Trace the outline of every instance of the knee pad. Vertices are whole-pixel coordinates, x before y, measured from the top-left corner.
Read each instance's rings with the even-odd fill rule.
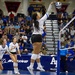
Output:
[[[18,66],[18,63],[13,62],[13,66]]]
[[[36,60],[37,58],[37,54],[32,54],[31,59]]]
[[[37,59],[40,59],[41,57],[41,55],[39,53],[37,56]]]

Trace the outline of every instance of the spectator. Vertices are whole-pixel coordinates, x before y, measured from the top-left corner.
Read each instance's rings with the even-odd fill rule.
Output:
[[[70,31],[71,38],[74,38],[75,31],[73,26],[72,28],[71,26]]]
[[[16,33],[16,32],[15,28],[10,28],[10,34],[14,36]]]
[[[23,54],[24,48],[24,44],[22,43],[23,44],[19,43],[19,47],[21,54]]]
[[[28,39],[25,33],[23,36],[22,34],[22,38],[25,45],[27,43],[27,39]]]
[[[21,27],[19,32],[20,36],[21,36],[25,34],[25,31],[23,27]]]
[[[70,41],[70,47],[73,47],[75,43],[74,42],[73,38],[71,38]]]
[[[75,8],[72,14],[73,18],[75,15]]]
[[[64,27],[68,22],[67,18],[66,21],[64,18],[63,23]]]
[[[13,38],[13,36],[10,32],[7,34],[7,38],[8,37],[11,42]]]
[[[63,21],[61,19],[60,23],[59,27],[60,25],[60,31],[64,26]]]
[[[72,14],[73,18],[75,15],[75,8]],[[75,27],[75,19],[73,22],[73,23]]]
[[[30,26],[27,25],[25,31],[28,38],[27,42],[28,41],[29,41],[32,34]]]
[[[73,49],[69,49],[69,51],[68,51],[70,55],[74,55],[74,49],[72,48]],[[70,47],[73,47],[75,43],[74,42],[72,38],[70,41]]]
[[[0,19],[0,25],[4,24],[3,23],[3,21],[1,17]]]
[[[17,31],[14,37],[18,39],[17,40],[20,38],[19,35],[19,33]]]
[[[9,39],[7,39],[7,44],[8,48],[10,44],[11,43]]]
[[[9,15],[9,19],[12,23],[14,20],[14,15],[11,11]]]
[[[1,28],[0,29],[0,38],[2,38],[3,32]]]
[[[63,13],[63,18],[66,19],[68,18],[68,14],[65,10]]]
[[[28,50],[26,49],[24,49],[23,52],[23,54],[28,54]]]
[[[7,34],[5,32],[2,36],[2,38],[7,40]]]
[[[19,45],[22,45],[24,42],[22,38],[22,36],[20,36],[20,38],[18,40]]]
[[[33,19],[29,16],[27,16],[26,19],[27,21],[31,21]]]
[[[6,16],[3,16],[2,19],[5,26],[6,26],[8,19]]]
[[[47,50],[46,45],[42,45],[42,49],[41,52],[44,56],[45,55],[47,54]]]
[[[30,26],[27,25],[25,31],[27,35],[31,32],[31,30]]]
[[[64,48],[64,44],[65,38],[64,40],[64,35],[62,33],[61,37],[61,41],[60,39],[61,43],[61,47]]]
[[[75,33],[74,35],[74,38],[73,39],[75,43]]]

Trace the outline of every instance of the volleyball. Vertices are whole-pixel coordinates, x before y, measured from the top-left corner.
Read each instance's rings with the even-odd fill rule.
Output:
[[[60,2],[56,2],[55,5],[57,9],[61,9],[62,3]]]

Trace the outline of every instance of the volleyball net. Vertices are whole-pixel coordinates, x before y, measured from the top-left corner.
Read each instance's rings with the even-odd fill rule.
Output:
[[[73,22],[74,24],[75,18],[74,16],[65,26],[64,25],[62,29],[60,29],[59,34],[58,46],[57,57],[57,75],[60,75],[60,50],[67,50],[74,49],[75,47],[74,43],[73,42],[75,35],[74,30],[75,30],[74,26]],[[70,42],[71,40],[72,42],[73,43]],[[71,46],[71,44],[72,44],[72,45]]]

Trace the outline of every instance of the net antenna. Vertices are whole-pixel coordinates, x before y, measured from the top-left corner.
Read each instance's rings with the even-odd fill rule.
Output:
[[[70,24],[71,23],[74,21],[75,17],[75,15],[64,27],[60,30],[59,34],[58,47],[57,51],[58,49],[57,54],[57,75],[60,75],[60,49],[62,50],[66,49],[70,49],[75,48],[75,46],[72,47],[61,49],[61,39],[61,35],[64,29],[67,28]]]

